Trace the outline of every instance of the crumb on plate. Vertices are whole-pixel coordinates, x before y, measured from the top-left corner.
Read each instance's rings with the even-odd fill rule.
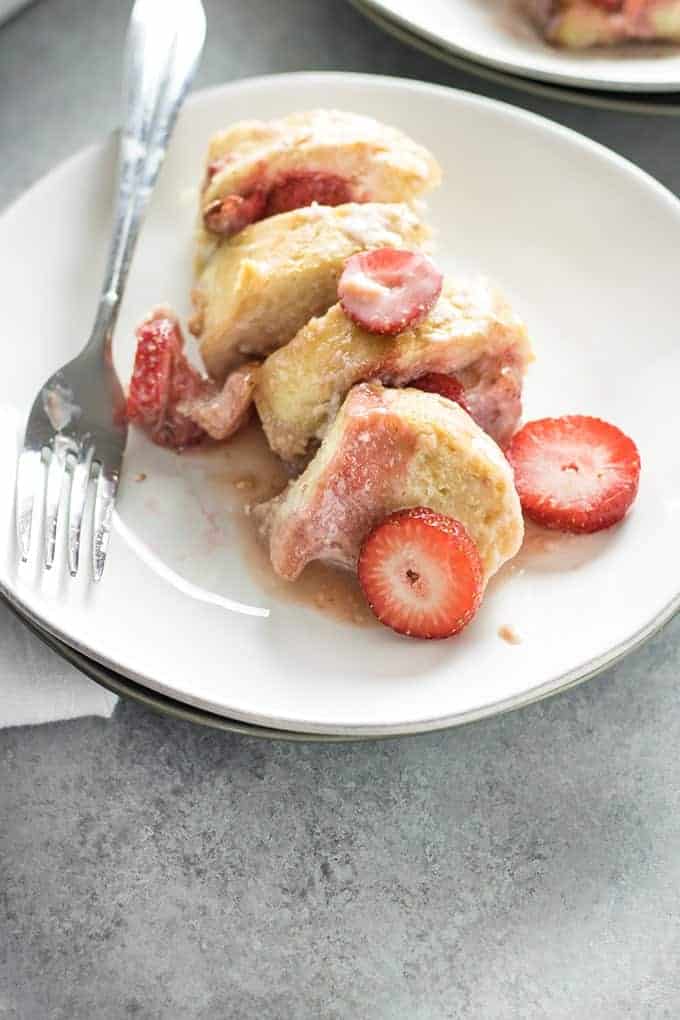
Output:
[[[503,640],[509,644],[516,645],[520,644],[522,639],[515,629],[509,625],[502,625],[498,630],[498,636]]]

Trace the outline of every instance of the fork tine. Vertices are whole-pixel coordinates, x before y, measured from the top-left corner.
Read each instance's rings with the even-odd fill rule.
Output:
[[[16,515],[17,535],[21,558],[25,562],[29,557],[32,525],[34,499],[39,486],[42,472],[42,459],[40,450],[25,449],[19,457],[17,469],[16,494]]]
[[[69,505],[68,538],[68,563],[71,576],[76,576],[79,564],[80,541],[83,515],[86,502],[94,449],[91,445],[78,460],[73,472]]]
[[[44,560],[46,569],[50,569],[53,565],[55,553],[57,528],[60,504],[61,492],[66,463],[65,453],[56,440],[51,451],[47,475],[45,506],[45,541]]]
[[[98,477],[95,501],[92,561],[93,576],[95,581],[99,581],[103,573],[110,536],[113,510],[119,477],[117,471],[108,476],[102,466]]]

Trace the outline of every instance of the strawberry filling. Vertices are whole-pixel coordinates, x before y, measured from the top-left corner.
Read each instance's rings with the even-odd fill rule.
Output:
[[[309,206],[315,203],[327,206],[336,206],[353,200],[353,190],[349,181],[342,176],[325,171],[298,170],[282,174],[269,184],[265,183],[262,176],[252,182],[239,194],[232,194],[213,200],[204,210],[204,222],[206,227],[214,233],[227,237],[232,236],[250,224],[269,216]],[[226,156],[209,164],[206,173],[208,183],[228,162],[230,157]]]
[[[522,368],[514,351],[510,349],[500,354],[481,357],[470,366],[452,375],[441,372],[430,372],[407,383],[406,385],[443,396],[460,405],[484,431],[491,435],[501,447],[505,447],[511,440],[521,416],[522,406]]]
[[[232,236],[251,224],[264,217],[267,200],[266,192],[261,188],[257,188],[246,195],[230,195],[223,199],[217,199],[209,204],[204,212],[204,222],[206,227],[214,233],[227,237]]]
[[[301,170],[282,175],[269,192],[265,215],[273,215],[308,206],[315,203],[326,206],[335,206],[352,201],[352,190],[348,181],[341,176],[326,172]]]
[[[409,385],[425,392],[436,393],[458,404],[469,414],[471,413],[465,397],[465,389],[458,379],[453,376],[435,372],[430,372],[412,381]]]

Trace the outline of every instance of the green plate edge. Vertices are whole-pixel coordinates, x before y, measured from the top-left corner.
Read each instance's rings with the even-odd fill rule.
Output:
[[[265,727],[236,720],[194,707],[156,692],[124,677],[84,655],[43,628],[5,593],[1,591],[0,599],[38,638],[59,655],[94,681],[119,696],[129,698],[149,709],[170,717],[212,728],[261,739],[317,743],[347,743],[412,738],[432,732],[438,732],[481,723],[486,719],[509,713],[566,692],[610,669],[663,629],[680,611],[680,595],[675,599],[645,627],[621,645],[609,656],[596,661],[591,668],[569,678],[559,687],[548,690],[538,690],[534,695],[519,702],[507,705],[485,715],[418,733],[386,734],[328,734],[308,733]]]
[[[326,734],[310,734],[264,727],[233,720],[183,703],[153,691],[120,675],[89,658],[57,638],[24,614],[18,606],[1,594],[0,600],[47,646],[89,678],[118,696],[128,698],[151,710],[173,718],[224,731],[237,733],[244,736],[292,742],[339,743],[372,740],[396,739],[394,735],[378,736],[350,736]]]

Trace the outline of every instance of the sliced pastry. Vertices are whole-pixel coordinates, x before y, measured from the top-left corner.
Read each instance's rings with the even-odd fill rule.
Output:
[[[270,445],[284,460],[303,456],[314,442],[324,436],[351,386],[366,380],[378,380],[388,386],[401,387],[433,372],[452,377],[462,388],[463,402],[479,425],[503,446],[510,440],[521,416],[521,396],[524,373],[532,355],[525,325],[513,312],[503,297],[482,278],[470,281],[446,280],[438,300],[422,322],[391,337],[367,331],[352,321],[338,303],[323,316],[307,322],[289,344],[267,357],[260,371],[255,392],[256,405]]]
[[[196,312],[190,328],[197,335],[206,369],[215,380],[222,382],[228,370],[253,355],[262,356],[287,343],[311,317],[323,314],[336,300],[338,282],[346,260],[356,252],[391,245],[411,246],[421,244],[428,232],[407,204],[352,203],[334,207],[316,205],[278,215],[250,226],[216,249],[199,277],[193,295]]]
[[[201,219],[206,232],[219,237],[230,237],[251,223],[272,215],[317,203],[332,206],[354,202],[410,202],[439,183],[441,174],[438,164],[429,152],[400,131],[366,116],[334,110],[320,110],[298,113],[268,122],[253,120],[238,123],[214,136],[209,145],[201,204]]]
[[[397,509],[423,506],[460,521],[476,544],[486,580],[519,550],[523,536],[522,515],[510,465],[494,441],[482,431],[462,408],[444,397],[410,388],[392,389],[376,384],[358,384],[349,393],[318,452],[300,477],[291,483],[281,495],[254,510],[268,539],[273,569],[282,577],[293,581],[311,560],[324,560],[354,569],[362,541],[378,522]]]

